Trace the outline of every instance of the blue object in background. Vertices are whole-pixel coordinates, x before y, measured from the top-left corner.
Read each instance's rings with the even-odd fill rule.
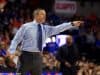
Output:
[[[100,40],[97,40],[96,43],[96,47],[100,48]]]
[[[59,73],[51,72],[52,73],[48,72],[50,73],[44,72],[43,71],[42,75],[62,75],[62,73]],[[15,73],[0,73],[0,75],[19,75],[21,74]],[[27,74],[25,75],[29,75],[31,74]]]
[[[6,54],[6,50],[2,49],[0,51],[0,56],[5,56]]]
[[[54,53],[58,50],[58,46],[56,42],[50,42],[46,44],[47,49],[50,53]]]

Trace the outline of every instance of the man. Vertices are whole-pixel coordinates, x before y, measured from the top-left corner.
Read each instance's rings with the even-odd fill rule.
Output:
[[[36,9],[33,14],[34,16],[34,21],[24,24],[23,24],[16,34],[14,38],[11,43],[9,50],[9,53],[12,54],[15,52],[16,48],[20,42],[21,44],[21,49],[22,53],[20,57],[19,56],[21,65],[19,71],[23,74],[21,75],[25,75],[27,71],[31,72],[32,75],[41,75],[42,71],[42,58],[41,54],[42,50],[42,46],[45,41],[45,39],[51,36],[59,33],[65,30],[72,28],[76,26],[81,26],[79,25],[83,22],[79,21],[75,21],[67,23],[64,23],[60,25],[54,27],[54,26],[43,25],[44,21],[45,23],[46,17],[46,13],[44,9]],[[11,59],[11,56],[10,57]]]
[[[77,61],[79,57],[78,58],[79,55],[78,50],[76,46],[73,42],[73,40],[72,36],[68,36],[66,42],[66,44],[60,47],[57,53],[57,60],[61,63],[60,66],[60,70],[63,74],[64,75],[76,75],[76,69],[77,71],[76,62]]]

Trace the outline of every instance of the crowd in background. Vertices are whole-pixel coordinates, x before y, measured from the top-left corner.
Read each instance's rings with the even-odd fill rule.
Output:
[[[78,71],[78,75],[99,75],[100,73],[100,39],[100,18],[97,17],[95,13],[91,13],[90,16],[80,16],[77,14],[70,18],[65,17],[61,17],[57,15],[53,12],[51,12],[47,14],[47,24],[54,26],[63,22],[66,22],[76,20],[82,20],[84,21],[84,25],[81,25],[79,29],[72,30],[68,30],[64,32],[60,33],[63,34],[68,34],[73,36],[74,42],[76,44],[77,44],[80,55],[80,58],[78,63],[77,64],[79,67]],[[15,72],[16,69],[16,65],[6,57],[6,53],[8,49],[10,43],[13,37],[19,28],[23,23],[29,22],[33,20],[32,11],[33,13],[34,8],[30,8],[27,6],[25,5],[28,5],[26,1],[25,3],[26,0],[21,0],[24,2],[14,2],[13,4],[13,0],[9,0],[9,1],[3,10],[0,9],[0,72]],[[47,50],[43,52],[43,70],[49,72],[56,71],[54,72],[59,72],[59,69],[60,63],[56,58],[56,56],[51,53]],[[99,73],[97,74],[92,74],[94,73]],[[19,55],[19,53],[15,55]]]

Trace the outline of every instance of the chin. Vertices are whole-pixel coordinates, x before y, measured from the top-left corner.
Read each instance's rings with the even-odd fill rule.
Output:
[[[45,21],[40,22],[43,23],[45,23]]]

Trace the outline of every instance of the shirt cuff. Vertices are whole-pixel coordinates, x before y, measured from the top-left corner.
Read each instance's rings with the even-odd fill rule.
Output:
[[[73,26],[75,26],[72,21],[71,24]]]
[[[10,49],[7,51],[11,54],[14,54],[15,52],[15,50]]]

